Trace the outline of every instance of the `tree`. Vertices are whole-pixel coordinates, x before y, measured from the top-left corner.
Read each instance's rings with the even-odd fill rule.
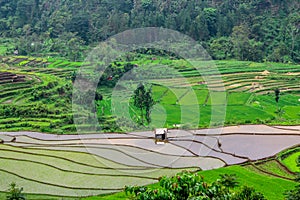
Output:
[[[145,84],[140,83],[137,88],[134,92],[134,97],[133,95],[134,102],[134,106],[138,108],[140,110],[140,114],[141,120],[140,124],[144,124],[144,117],[149,124],[151,122],[150,113],[151,115],[151,110],[154,104],[154,99],[153,101],[151,89],[146,89],[144,85]]]
[[[275,95],[275,100],[277,104],[279,103],[280,95],[280,91],[277,87],[274,91]]]
[[[211,55],[213,58],[214,59],[220,60],[227,59],[231,57],[232,45],[232,44],[231,40],[227,37],[219,37],[221,38],[217,38],[211,41],[209,48],[209,51]]]
[[[288,58],[289,51],[285,43],[284,42],[280,42],[276,47],[274,47],[273,53],[269,56],[269,60],[271,61],[278,62],[284,62],[288,61],[284,58]]]
[[[253,38],[252,40],[249,40],[248,53],[247,53],[245,58],[247,59],[245,60],[249,60],[257,62],[261,62],[263,60],[264,54],[262,50],[263,45],[264,44],[260,42],[256,42]]]
[[[8,191],[8,195],[6,197],[7,200],[26,200],[26,199],[22,193],[23,192],[23,188],[18,188],[16,184],[17,183],[11,183],[10,185],[10,189]]]
[[[152,93],[151,88],[147,91],[146,90],[145,97],[145,109],[146,113],[145,117],[147,122],[148,122],[148,125],[151,121],[151,112],[152,108],[155,103],[152,97]]]
[[[217,32],[217,9],[213,8],[204,8],[203,13],[204,11],[204,15],[207,25],[207,26],[209,33],[210,36],[215,36]]]
[[[277,110],[276,112],[280,118],[285,112],[283,108],[279,107],[280,92],[280,91],[277,87],[274,91],[275,95],[275,100],[277,104]]]
[[[191,33],[192,37],[198,40],[207,40],[209,37],[209,33],[208,26],[206,22],[205,17],[203,13],[201,13],[191,22],[193,23],[191,27]]]
[[[69,0],[0,0],[0,36],[17,38],[24,37],[28,38],[34,34],[42,39],[41,35],[45,34],[50,36],[40,41],[43,46],[43,53],[51,52],[52,43],[56,43],[54,39],[61,37],[65,32],[71,32],[79,38],[67,45],[69,38],[63,38],[62,45],[58,49],[68,45],[78,48],[74,44],[82,40],[83,44],[93,46],[113,35],[128,29],[139,27],[161,27],[173,29],[188,35],[197,40],[205,47],[209,42],[218,38],[232,36],[236,58],[247,60],[263,60],[259,57],[288,62],[299,62],[300,58],[300,29],[299,1],[291,0],[284,1],[280,0],[254,0],[250,1],[242,0],[228,0],[220,1],[202,0],[179,0],[175,1],[149,0],[102,0],[77,1]],[[75,50],[69,55],[73,60],[84,59]],[[246,29],[240,26],[248,27]],[[250,57],[246,56],[250,53]]]
[[[288,18],[288,22],[287,29],[289,33],[291,41],[290,50],[291,54],[291,58],[294,59],[296,58],[296,53],[295,46],[296,48],[299,44],[299,40],[300,24],[300,14],[298,13],[292,13]],[[298,51],[297,53],[299,53],[299,49]]]
[[[250,32],[248,26],[245,24],[241,24],[240,26],[236,26],[233,28],[232,37],[232,41],[234,48],[234,52],[236,57],[242,60],[246,60],[247,55],[249,50],[250,43],[249,38]]]

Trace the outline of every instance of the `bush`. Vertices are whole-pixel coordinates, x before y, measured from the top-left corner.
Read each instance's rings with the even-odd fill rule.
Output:
[[[245,124],[252,124],[252,121],[250,120],[245,120]]]
[[[188,172],[183,172],[171,177],[162,177],[159,181],[160,187],[156,188],[139,187],[135,186],[134,187],[126,186],[125,189],[126,194],[130,194],[133,195],[133,199],[144,200],[172,200],[201,199],[229,199],[234,194],[229,190],[237,185],[236,179],[234,175],[222,175],[220,179],[210,184],[204,181],[204,177],[196,173]]]
[[[23,190],[23,188],[18,188],[16,184],[15,183],[11,183],[10,185],[10,189],[8,191],[8,195],[6,197],[7,200],[26,200],[25,196],[22,194]]]
[[[287,191],[285,194],[285,199],[288,200],[299,200],[300,198],[300,185],[296,186],[294,190]]]
[[[236,193],[232,198],[232,200],[266,200],[262,193],[256,192],[255,189],[250,187],[244,186],[241,190]]]

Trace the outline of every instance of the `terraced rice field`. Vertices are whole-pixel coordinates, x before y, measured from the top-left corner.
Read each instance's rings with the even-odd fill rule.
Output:
[[[266,94],[273,91],[275,87],[281,88],[286,91],[294,91],[299,92],[299,81],[295,78],[299,77],[300,69],[297,65],[292,65],[283,67],[281,64],[270,63],[270,64],[253,63],[249,62],[223,61],[216,61],[216,64],[223,78],[224,84],[227,90],[233,92],[251,92],[261,94]],[[187,77],[199,76],[199,71],[193,70],[189,69],[182,70],[183,74]],[[211,83],[211,87],[217,87],[221,84],[218,82]]]
[[[282,164],[285,165],[288,170],[294,173],[298,173],[300,171],[299,168],[299,163],[300,149],[298,145],[297,147],[290,149],[287,150],[283,152],[279,155],[279,159]]]
[[[215,61],[221,76],[220,80],[214,79],[215,71],[209,71],[209,69],[200,69],[206,76],[206,82],[200,74],[198,70],[184,66],[176,66],[179,70],[181,76],[177,76],[170,78],[161,75],[156,79],[150,78],[150,82],[154,84],[152,88],[153,96],[158,106],[154,110],[152,127],[163,126],[171,127],[175,124],[180,124],[188,123],[193,124],[198,123],[199,127],[208,127],[210,122],[213,108],[220,110],[224,107],[227,109],[225,123],[226,125],[245,124],[299,124],[300,88],[300,69],[298,65],[285,65],[274,63],[260,63],[229,61]],[[279,104],[275,103],[274,88],[279,88],[281,93]],[[200,113],[200,119],[199,123],[194,120],[195,113]],[[134,108],[130,108],[131,116],[135,116]],[[279,107],[284,111],[279,115],[277,111]],[[224,86],[225,92],[217,92]],[[131,96],[123,96],[122,99],[129,99]],[[109,111],[105,114],[112,115],[113,113]],[[186,121],[182,121],[182,114]],[[182,113],[182,107],[186,113]]]
[[[52,128],[53,132],[61,132],[66,128],[68,128],[69,123],[67,122],[71,115],[71,107],[69,106],[70,102],[66,89],[71,82],[71,76],[78,65],[75,67],[68,66],[71,63],[64,63],[67,65],[66,69],[56,67],[58,63],[48,61],[47,59],[18,56],[13,56],[11,57],[0,57],[3,67],[0,68],[0,105],[1,109],[0,120],[0,129],[13,131],[24,130],[32,130],[49,132]]]
[[[299,110],[300,102],[299,89],[300,85],[299,78],[300,68],[296,65],[286,65],[274,63],[260,63],[229,61],[215,61],[221,76],[220,80],[215,79],[214,71],[200,68],[199,70],[207,75],[206,79],[200,75],[198,70],[192,68],[181,60],[177,61],[161,59],[156,61],[133,61],[133,63],[144,67],[135,69],[141,73],[146,69],[155,74],[160,73],[159,77],[150,77],[150,82],[154,84],[152,89],[154,98],[157,103],[152,115],[153,120],[152,127],[173,127],[173,124],[192,125],[203,128],[209,126],[213,108],[221,111],[223,106],[227,109],[225,121],[225,125],[246,124],[295,124],[299,123]],[[71,92],[72,82],[76,70],[82,66],[86,66],[91,71],[93,67],[88,64],[49,59],[18,56],[10,57],[1,57],[0,84],[0,108],[5,111],[0,115],[0,130],[18,131],[25,130],[59,133],[76,132],[72,119]],[[131,96],[118,89],[114,97],[122,100],[121,104],[111,106],[111,98],[114,88],[101,87],[99,90],[105,99],[99,103],[97,115],[104,123],[102,130],[109,132],[116,131],[112,128],[118,118],[113,110],[114,106],[120,110],[130,101]],[[156,66],[161,63],[172,65],[176,70],[176,77],[171,77],[165,69]],[[278,87],[282,93],[278,105],[275,104],[273,90]],[[138,111],[130,104],[129,110],[131,119],[138,115]],[[281,107],[283,111],[280,117],[276,114],[277,106]],[[226,92],[217,92],[221,86],[225,87]],[[138,83],[132,82],[123,84],[134,86]],[[200,120],[194,117],[200,113]],[[20,77],[12,82],[12,77]],[[220,97],[226,95],[225,99]],[[197,63],[202,67],[202,63]],[[181,119],[184,114],[184,120]]]
[[[273,200],[284,199],[284,195],[283,195],[287,188],[293,188],[298,184],[293,181],[287,179],[283,179],[263,172],[256,168],[251,165],[246,166],[233,166],[212,170],[200,172],[200,174],[204,176],[206,181],[212,181],[218,179],[220,174],[236,174],[237,178],[241,185],[245,185],[249,187],[255,187],[256,191],[263,193],[267,200]]]
[[[157,182],[158,177],[165,175],[172,175],[184,169],[196,171],[214,169],[229,165],[239,164],[275,156],[279,152],[300,143],[300,133],[298,127],[272,127],[251,125],[253,126],[239,126],[214,129],[206,129],[190,131],[176,130],[169,130],[169,142],[163,145],[156,145],[153,132],[136,132],[125,134],[62,135],[54,135],[30,132],[1,132],[0,137],[2,143],[0,147],[0,171],[1,177],[0,190],[5,191],[8,183],[14,181],[23,186],[27,193],[69,196],[87,196],[121,191],[125,185],[144,185]],[[279,168],[258,164],[258,170],[265,171]],[[283,172],[279,175],[289,179],[293,175],[287,175]],[[276,163],[267,164],[274,166]]]
[[[126,131],[122,134],[96,134],[77,135],[72,116],[72,80],[77,69],[83,65],[92,71],[92,65],[50,59],[15,56],[0,58],[0,110],[0,163],[0,191],[5,191],[9,183],[15,182],[23,187],[26,193],[55,195],[77,197],[111,193],[121,191],[124,185],[145,185],[157,182],[158,177],[165,175],[172,175],[183,170],[209,170],[231,165],[250,163],[247,169],[290,181],[294,174],[289,174],[274,158],[276,154],[300,143],[300,126],[278,126],[279,124],[290,125],[299,124],[300,88],[299,76],[300,72],[299,65],[287,65],[272,63],[260,63],[229,61],[215,61],[220,73],[221,80],[217,80],[215,72],[209,69],[203,69],[208,78],[201,77],[198,71],[187,66],[184,62],[168,60],[153,61],[131,62],[140,66],[147,65],[154,70],[144,74],[149,75],[154,99],[157,103],[152,113],[153,122],[150,127],[172,127],[176,124],[181,127],[197,123],[196,130],[170,130],[168,143],[159,146],[155,142],[152,131],[136,132]],[[132,106],[131,96],[119,88],[102,87],[98,89],[105,99],[99,102],[97,116],[108,132],[112,131],[118,116],[112,110],[119,109],[123,112],[122,107],[129,105],[129,116],[133,118],[139,111]],[[227,128],[197,129],[210,127],[213,107],[218,115],[222,115],[222,109],[226,108],[225,124]],[[167,70],[154,67],[160,62],[171,65],[178,70],[179,76],[174,78]],[[274,88],[279,88],[281,92],[279,104],[274,103]],[[126,80],[122,86],[134,87],[139,83]],[[112,94],[120,100],[112,106]],[[277,126],[255,125],[237,125],[241,124],[263,124],[276,124]],[[270,158],[271,162],[261,163],[255,161]],[[286,162],[291,164],[294,157],[288,157]],[[280,106],[283,111],[280,116],[276,112]],[[87,117],[89,112],[82,112],[82,117]],[[56,135],[40,133],[38,132],[52,132]],[[162,74],[159,78],[154,75],[158,73]],[[81,125],[88,127],[89,123]],[[224,87],[225,91],[219,92]]]

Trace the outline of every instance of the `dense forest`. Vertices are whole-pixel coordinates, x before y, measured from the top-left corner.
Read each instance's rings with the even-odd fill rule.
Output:
[[[18,48],[21,55],[34,54],[52,54],[67,57],[71,60],[79,60],[84,58],[85,52],[89,52],[89,47],[95,46],[97,42],[102,41],[115,34],[129,29],[143,27],[162,27],[176,30],[188,35],[198,41],[207,49],[214,59],[233,59],[257,61],[294,62],[300,62],[300,38],[299,34],[300,24],[300,0],[179,0],[174,1],[168,0],[0,0],[0,34],[2,43],[12,41],[14,45],[11,49]]]

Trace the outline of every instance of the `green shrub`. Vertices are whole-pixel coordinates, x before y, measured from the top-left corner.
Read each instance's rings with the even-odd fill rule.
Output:
[[[255,189],[250,187],[244,186],[243,188],[234,195],[233,196],[231,200],[266,200],[266,198],[262,195],[264,194],[255,191]]]
[[[10,185],[10,189],[8,191],[8,195],[6,197],[7,200],[26,200],[26,199],[23,193],[21,192],[23,192],[23,188],[18,188],[16,184],[15,183],[11,183]]]
[[[154,188],[150,188],[143,186],[140,187],[136,186],[125,186],[125,194],[130,195],[132,199],[141,200],[173,200],[210,199],[214,199],[251,200],[265,200],[264,196],[260,193],[255,191],[255,189],[247,187],[244,187],[236,192],[235,188],[238,184],[235,175],[227,175],[229,174],[220,175],[220,179],[215,181],[210,184],[204,181],[204,177],[196,173],[187,172],[183,172],[171,177],[161,177],[159,180],[159,186]]]
[[[285,193],[285,200],[299,200],[300,198],[300,185],[299,185],[297,186],[296,186],[294,190],[290,190]]]

